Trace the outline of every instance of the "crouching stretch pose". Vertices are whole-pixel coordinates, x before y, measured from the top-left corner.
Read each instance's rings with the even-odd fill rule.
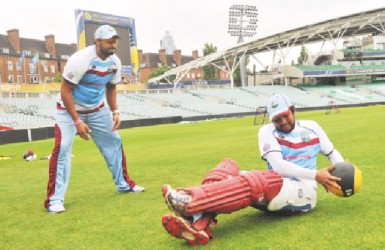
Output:
[[[169,185],[163,185],[162,192],[168,206],[175,214],[167,214],[162,217],[162,223],[164,228],[171,236],[186,240],[189,244],[196,245],[207,244],[212,236],[210,226],[216,224],[216,219],[217,214],[230,213],[251,206],[267,212],[273,212],[289,214],[305,213],[316,207],[317,198],[317,182],[321,184],[328,190],[333,187],[340,188],[336,182],[340,180],[329,173],[335,166],[331,166],[317,171],[316,158],[318,152],[328,157],[332,164],[343,161],[341,154],[336,150],[320,126],[315,121],[300,121],[295,119],[295,109],[290,100],[284,95],[279,94],[271,96],[267,104],[267,110],[271,122],[261,127],[258,134],[259,146],[263,160],[267,160],[269,170],[240,171],[237,163],[230,159],[225,159],[212,169],[204,179],[201,185],[187,188],[172,189]]]
[[[140,192],[145,190],[128,176],[126,160],[122,144],[122,140],[117,130],[121,123],[117,106],[117,93],[116,86],[121,80],[121,62],[115,53],[119,37],[114,28],[108,25],[102,25],[94,33],[94,44],[73,54],[69,59],[64,70],[60,93],[57,99],[57,110],[55,130],[55,143],[49,165],[49,176],[47,188],[47,197],[43,204],[48,213],[60,213],[65,211],[64,198],[68,187],[72,164],[71,160],[72,148],[76,134],[86,141],[92,138],[102,155],[111,173],[117,193]],[[83,178],[90,178],[86,174]]]

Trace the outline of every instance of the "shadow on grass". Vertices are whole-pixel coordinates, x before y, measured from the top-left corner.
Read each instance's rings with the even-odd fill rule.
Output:
[[[266,230],[270,230],[276,228],[282,222],[296,221],[300,218],[307,216],[306,217],[314,213],[314,210],[307,213],[287,214],[278,213],[270,212],[264,212],[260,210],[251,207],[244,210],[228,215],[218,215],[218,222],[217,226],[213,227],[214,238],[220,239],[221,238],[227,238],[228,236],[235,237],[241,237],[246,232],[255,232],[261,229]]]

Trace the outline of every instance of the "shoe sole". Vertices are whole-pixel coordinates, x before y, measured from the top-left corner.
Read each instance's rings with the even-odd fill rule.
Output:
[[[198,231],[192,228],[187,221],[182,218],[178,217],[174,215],[167,214],[162,217],[162,224],[165,230],[172,236],[179,239],[183,239],[187,241],[190,245],[203,245],[209,243],[209,236],[203,231]]]
[[[170,185],[164,184],[162,187],[162,193],[165,200],[165,202],[170,210],[176,214],[177,216],[181,216],[181,214],[175,210],[174,209],[171,205],[167,197],[168,191],[170,187],[171,189]]]
[[[132,189],[125,191],[116,191],[117,194],[121,194],[132,193],[141,193],[145,191],[145,189],[138,191],[132,191]]]
[[[140,193],[146,191],[144,189],[143,190],[133,191],[131,190],[128,192],[133,193]]]
[[[65,210],[61,211],[47,211],[48,213],[53,214],[57,214],[65,212]]]
[[[51,211],[47,209],[47,212],[51,214],[55,214],[62,213],[66,211],[65,209],[63,210],[55,211]]]

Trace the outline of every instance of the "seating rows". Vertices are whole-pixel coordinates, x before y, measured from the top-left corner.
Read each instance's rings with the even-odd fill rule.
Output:
[[[341,105],[346,104],[358,104],[362,103],[383,102],[385,97],[379,94],[374,91],[373,92],[365,91],[368,85],[363,85],[360,87],[338,86],[339,87],[333,86],[329,86],[331,87],[326,86],[314,88],[306,88],[310,91],[315,90],[319,92],[324,94],[332,100],[334,100],[337,104]]]
[[[133,120],[145,118],[152,118],[176,116],[187,117],[217,115],[236,113],[254,112],[257,107],[265,106],[267,100],[273,93],[285,93],[293,102],[298,107],[327,107],[331,101],[338,105],[355,104],[377,102],[385,102],[385,83],[383,84],[367,84],[355,87],[345,86],[316,86],[288,87],[280,85],[278,86],[259,86],[229,89],[210,89],[176,90],[165,93],[147,94],[136,94],[118,93],[117,100],[122,120]],[[56,104],[54,99],[34,98],[26,98],[22,100],[19,98],[0,98],[0,125],[10,126],[16,129],[51,126],[55,123]]]
[[[383,71],[385,64],[381,63],[377,64],[379,63],[373,64],[375,63],[364,62],[366,63],[350,64],[344,63],[337,65],[300,65],[295,67],[297,68],[304,72],[308,75],[311,74],[318,74],[321,72],[335,72],[346,73],[346,70],[352,69],[353,70],[372,70]]]
[[[296,67],[303,71],[322,71],[339,70],[346,70],[346,67],[342,65],[300,65]]]

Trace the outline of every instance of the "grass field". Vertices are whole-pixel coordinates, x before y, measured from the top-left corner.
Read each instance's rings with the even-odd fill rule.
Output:
[[[77,138],[73,150],[74,156],[70,183],[66,196],[66,213],[54,215],[46,213],[43,207],[48,177],[48,160],[40,160],[29,162],[22,160],[22,153],[31,147],[39,157],[51,154],[53,139],[0,146],[0,155],[17,155],[14,159],[0,162],[0,249],[182,249],[191,247],[183,241],[171,237],[162,229],[161,216],[169,212],[161,194],[161,184],[168,183],[175,187],[198,185],[206,173],[224,158],[231,158],[238,162],[242,169],[265,169],[267,164],[260,159],[257,141],[258,126],[253,125],[254,116],[224,120],[144,127],[121,130],[130,176],[146,188],[145,193],[116,195],[111,176],[94,144]],[[385,106],[368,107],[343,109],[341,114],[324,115],[322,111],[297,113],[298,118],[315,120],[319,122],[342,155],[361,169],[363,173],[363,185],[359,193],[349,198],[340,198],[328,193],[320,186],[318,190],[318,203],[315,210],[306,215],[290,217],[271,216],[250,207],[231,214],[218,216],[219,223],[213,230],[215,239],[202,248],[213,249],[385,249],[385,201],[384,190],[385,170],[384,136]],[[319,156],[319,168],[330,166],[325,157]]]

